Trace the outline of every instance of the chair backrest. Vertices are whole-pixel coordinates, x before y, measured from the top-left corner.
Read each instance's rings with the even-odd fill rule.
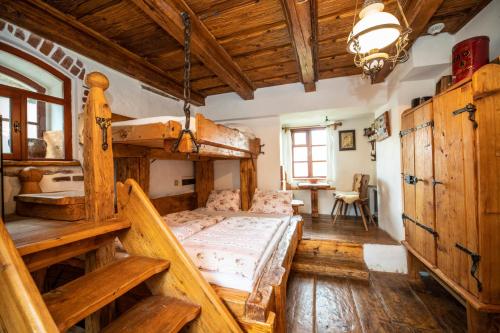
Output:
[[[368,186],[370,178],[370,175],[363,174],[361,178],[359,192],[359,198],[363,200],[368,198]]]
[[[363,175],[360,173],[355,173],[353,179],[352,191],[356,192],[360,192],[360,190],[362,178]]]

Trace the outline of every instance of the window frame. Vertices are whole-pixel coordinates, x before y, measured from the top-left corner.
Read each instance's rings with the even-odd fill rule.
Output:
[[[72,94],[71,79],[50,65],[41,60],[5,43],[0,42],[0,50],[4,51],[34,64],[50,73],[62,81],[63,85],[63,98],[56,97],[37,92],[30,91],[0,84],[0,95],[8,97],[15,101],[11,106],[11,118],[20,122],[21,126],[21,133],[16,133],[11,129],[13,145],[12,146],[12,154],[3,154],[3,159],[8,160],[35,161],[53,161],[72,160]],[[34,158],[29,158],[28,153],[28,132],[27,103],[30,98],[38,101],[60,105],[63,107],[64,113],[64,159]],[[25,78],[24,82],[31,79]],[[15,109],[12,105],[17,105]],[[38,120],[40,123],[40,114]],[[13,121],[10,126],[13,126]]]
[[[326,179],[328,176],[313,176],[313,162],[323,162],[327,163],[327,160],[312,160],[312,147],[325,147],[327,150],[327,143],[320,145],[312,145],[311,132],[315,130],[320,130],[322,129],[326,131],[326,127],[306,127],[304,128],[297,128],[291,129],[292,143],[292,179]],[[307,163],[308,167],[308,177],[299,177],[295,176],[295,163]],[[295,147],[307,147],[307,161],[295,161]],[[295,144],[295,133],[306,133],[306,144]]]

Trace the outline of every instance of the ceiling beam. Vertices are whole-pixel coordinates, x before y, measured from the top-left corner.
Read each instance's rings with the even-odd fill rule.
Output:
[[[312,3],[313,0],[307,0],[300,2],[293,0],[280,0],[285,14],[287,24],[294,47],[299,68],[300,76],[306,92],[315,91],[316,71],[315,55],[313,41],[315,38],[312,32],[317,30],[313,28],[313,21],[318,21],[313,16],[314,5]]]
[[[420,35],[424,33],[427,26],[431,19],[445,0],[417,0],[415,1],[410,1],[408,6],[405,11],[405,14],[409,25],[412,31],[407,49],[409,51],[413,43]],[[374,83],[379,83],[384,82],[388,75],[392,72],[393,68],[386,63],[382,70],[376,76]]]
[[[180,13],[184,12],[188,13],[191,21],[192,30],[191,41],[191,48],[192,52],[201,62],[244,99],[253,99],[254,88],[252,83],[222,46],[218,42],[192,10],[187,5],[183,0],[131,0],[164,30],[180,43],[183,45],[184,41],[184,26]]]
[[[84,25],[71,16],[61,12],[40,0],[20,0],[16,1],[0,0],[0,17],[43,37],[116,70],[128,75],[177,98],[183,98],[183,87],[168,77],[166,73],[138,55],[131,52],[97,32]],[[194,91],[191,95],[193,105],[204,105],[204,97]]]

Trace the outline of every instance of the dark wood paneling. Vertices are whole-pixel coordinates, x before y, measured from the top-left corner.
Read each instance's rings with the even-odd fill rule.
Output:
[[[190,193],[168,196],[152,199],[151,201],[162,217],[168,214],[179,212],[187,210],[193,210],[197,208],[196,195],[195,191]]]

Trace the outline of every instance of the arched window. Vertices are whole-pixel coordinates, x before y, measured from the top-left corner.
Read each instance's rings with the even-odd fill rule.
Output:
[[[72,133],[71,116],[71,80],[51,66],[36,58],[6,44],[0,43],[0,111],[2,123],[2,151],[4,159],[21,160],[72,160],[72,155],[71,137]]]

